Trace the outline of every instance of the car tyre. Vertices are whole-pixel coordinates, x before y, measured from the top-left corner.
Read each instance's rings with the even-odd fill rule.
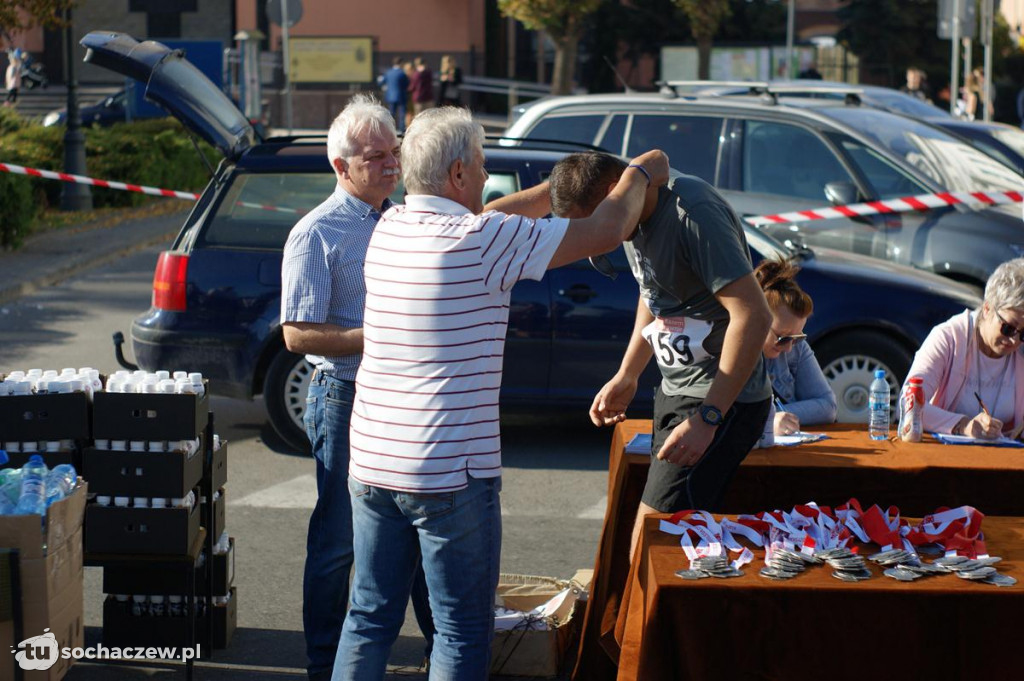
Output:
[[[890,414],[894,423],[898,417],[898,399],[899,391],[910,367],[912,359],[912,353],[901,343],[878,332],[862,331],[854,331],[835,335],[817,344],[814,350],[825,377],[837,398],[837,421],[841,423],[867,423],[869,414],[868,407],[869,388],[876,369],[884,369],[890,386]]]
[[[282,348],[275,357],[268,368],[265,381],[263,395],[271,425],[275,431],[290,448],[298,452],[310,453],[310,446],[303,424],[308,386],[314,369],[304,357]]]

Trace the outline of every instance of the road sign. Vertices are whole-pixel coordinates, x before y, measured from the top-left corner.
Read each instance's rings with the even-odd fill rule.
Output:
[[[974,0],[960,0],[957,4],[952,0],[939,0],[938,13],[938,25],[937,34],[940,39],[953,39],[953,33],[954,3],[959,5],[960,23],[959,38],[975,39],[978,24]]]
[[[267,13],[269,20],[275,24],[289,28],[297,24],[302,18],[303,9],[301,0],[267,0]],[[284,17],[287,16],[287,26],[285,24]],[[283,12],[286,8],[286,14]]]

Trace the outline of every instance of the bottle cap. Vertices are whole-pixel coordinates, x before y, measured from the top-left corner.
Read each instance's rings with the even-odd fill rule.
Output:
[[[43,464],[44,462],[42,456],[38,454],[34,454],[29,457],[29,462],[36,464]]]
[[[149,508],[149,499],[146,497],[133,497],[133,506],[137,508]]]
[[[874,374],[875,378],[877,378],[884,379],[886,375],[886,371],[883,369],[876,369]]]
[[[129,497],[125,496],[114,496],[114,503],[115,507],[121,507],[121,508],[129,506]]]
[[[109,506],[111,503],[111,496],[105,495],[96,495],[96,503],[101,506]]]
[[[172,377],[175,381],[176,380],[188,377],[188,373],[184,371],[178,370],[173,372]]]
[[[35,441],[26,441],[21,443],[21,451],[24,453],[36,452],[38,449],[38,443]]]

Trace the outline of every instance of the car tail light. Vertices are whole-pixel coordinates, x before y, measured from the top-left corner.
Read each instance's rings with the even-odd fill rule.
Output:
[[[171,311],[184,311],[186,307],[186,287],[188,256],[168,251],[160,254],[154,275],[152,303],[153,307]]]

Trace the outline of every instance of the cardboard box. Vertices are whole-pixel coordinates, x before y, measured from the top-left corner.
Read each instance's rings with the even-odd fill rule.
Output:
[[[212,527],[207,528],[209,534],[215,543],[218,539],[226,528],[226,491],[222,488],[217,490],[219,496],[213,505]],[[201,523],[205,524],[206,520],[206,512],[207,502],[203,501],[201,505],[202,514]]]
[[[84,453],[82,474],[90,483],[90,489],[94,494],[115,496],[181,498],[198,485],[203,473],[203,452],[198,450],[189,456],[184,452],[139,452],[102,450],[87,448]]]
[[[585,600],[590,580],[580,571],[572,581],[544,577],[504,574],[500,575],[496,603],[508,609],[527,613],[547,604],[551,615],[541,618],[547,622],[547,629],[534,629],[526,626],[512,630],[496,631],[492,646],[491,674],[552,678],[559,675],[566,652],[573,641],[582,611],[576,612],[576,604]],[[581,584],[577,578],[587,578],[586,585]]]
[[[142,646],[146,647],[171,646],[183,647],[188,645],[188,618],[184,616],[177,617],[145,615],[132,615],[129,608],[124,607],[111,597],[104,600],[103,619],[103,644],[110,647]],[[227,604],[207,608],[207,614],[196,619],[196,641],[205,648],[211,623],[213,627],[213,645],[216,650],[226,648],[230,643],[237,625],[237,588],[231,588],[231,597]]]
[[[162,567],[144,569],[136,566],[106,566],[103,571],[103,592],[107,594],[184,595],[186,592],[186,579],[182,570]],[[212,573],[213,595],[218,596],[227,594],[233,583],[235,568],[235,540],[231,537],[229,551],[225,554],[215,554],[209,564]],[[204,567],[195,569],[196,591],[198,595],[205,595]]]
[[[91,554],[135,554],[181,556],[189,555],[198,535],[200,524],[199,503],[191,508],[124,508],[91,504],[85,516],[85,552]]]
[[[21,441],[59,440],[63,439],[80,440],[90,439],[90,404],[86,393],[4,396],[0,402],[0,442]]]
[[[227,442],[222,440],[220,448],[212,452],[211,471],[212,489],[220,489],[227,483]]]
[[[202,396],[186,394],[154,394],[98,392],[94,395],[92,429],[94,439],[155,440],[167,441],[197,438],[208,423],[209,395],[208,391]]]
[[[18,549],[20,556],[18,567],[22,618],[21,635],[23,640],[44,635],[44,629],[50,629],[58,648],[81,646],[83,641],[83,602],[82,527],[87,487],[81,479],[77,488],[69,497],[51,505],[43,519],[33,515],[0,516],[0,546]],[[73,661],[60,658],[47,670],[26,672],[25,679],[55,681],[63,677]]]

